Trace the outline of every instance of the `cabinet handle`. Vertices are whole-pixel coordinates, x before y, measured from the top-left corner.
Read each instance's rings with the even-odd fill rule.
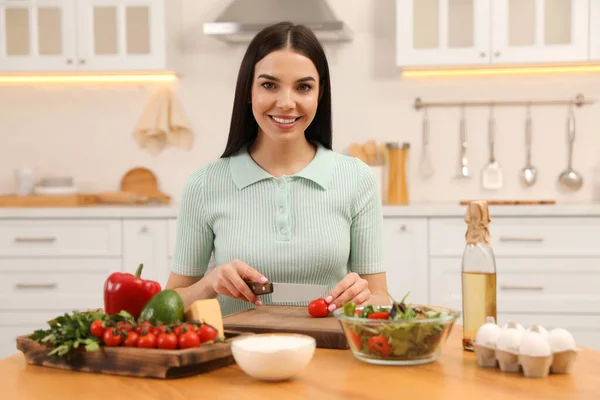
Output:
[[[498,51],[497,50],[494,54],[495,57],[500,57],[501,53]]]
[[[147,226],[142,226],[140,230],[140,233],[147,233],[149,230]]]
[[[405,225],[401,225],[400,230],[402,232],[406,232],[407,230],[407,226]]]
[[[54,289],[58,286],[57,285],[56,283],[42,283],[38,284],[30,283],[18,283],[15,285],[16,289]]]
[[[40,242],[51,243],[56,241],[56,237],[16,237],[15,236],[14,241],[18,243],[31,243]]]
[[[499,240],[502,242],[542,242],[544,239],[541,237],[529,237],[509,236],[501,236]]]
[[[517,285],[503,284],[500,286],[501,290],[516,290],[535,291],[539,291],[544,290],[544,286],[542,285]]]
[[[67,64],[73,64],[73,60],[72,59],[68,59],[66,60]]]
[[[79,64],[83,65],[84,64],[87,62],[83,59],[80,59],[79,62]]]
[[[480,52],[480,56],[481,58],[485,58],[487,54],[486,52]]]

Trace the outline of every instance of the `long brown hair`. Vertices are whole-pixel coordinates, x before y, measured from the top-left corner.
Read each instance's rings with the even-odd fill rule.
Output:
[[[270,26],[259,32],[250,43],[242,60],[238,75],[228,139],[225,150],[221,157],[228,157],[256,139],[258,132],[258,125],[253,115],[250,102],[255,67],[256,63],[272,52],[281,49],[290,48],[308,57],[314,64],[319,75],[320,98],[314,119],[305,131],[305,138],[310,141],[318,142],[328,149],[332,149],[331,94],[331,89],[328,62],[323,48],[313,32],[308,28],[302,25],[295,25],[290,22],[282,22]]]

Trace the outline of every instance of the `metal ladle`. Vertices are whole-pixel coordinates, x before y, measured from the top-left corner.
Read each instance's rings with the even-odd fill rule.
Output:
[[[560,186],[568,190],[573,191],[580,189],[583,183],[583,177],[572,168],[573,146],[575,135],[575,122],[572,105],[572,103],[569,108],[569,117],[567,122],[568,140],[568,165],[566,170],[561,173],[558,179]]]
[[[532,132],[532,122],[531,118],[530,105],[527,105],[527,114],[525,130],[526,154],[526,164],[524,168],[520,172],[519,176],[522,184],[527,187],[534,185],[537,179],[537,170],[531,163]]]

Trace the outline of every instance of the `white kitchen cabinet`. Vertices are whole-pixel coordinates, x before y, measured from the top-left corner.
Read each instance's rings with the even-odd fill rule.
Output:
[[[419,66],[458,65],[467,64],[474,65],[489,64],[491,43],[490,36],[490,0],[397,0],[396,4],[397,26],[396,32],[397,62],[398,66]]]
[[[493,0],[492,5],[492,64],[513,63],[534,63],[573,62],[586,61],[588,57],[589,27],[589,1],[575,0]]]
[[[406,293],[412,292],[407,300],[414,303],[428,304],[429,300],[428,282],[427,231],[427,218],[385,218],[383,222],[384,248],[384,262],[386,269],[388,292],[399,302]]]
[[[590,61],[600,61],[600,0],[590,0],[590,22],[589,45]]]
[[[75,0],[32,0],[12,1],[2,0],[0,4],[0,71],[75,71],[76,46],[75,29]]]
[[[127,272],[134,273],[140,264],[144,264],[142,275],[142,279],[150,279],[158,281],[164,289],[168,267],[168,220],[160,219],[140,220],[134,219],[123,221],[123,269]]]
[[[590,19],[590,4],[583,0],[397,0],[397,64],[402,67],[429,66],[467,66],[577,62],[589,60],[590,26],[594,27],[600,19]]]
[[[146,71],[176,71],[180,68],[181,56],[180,50],[181,0],[30,0],[16,1],[0,0],[0,72],[95,72]]]

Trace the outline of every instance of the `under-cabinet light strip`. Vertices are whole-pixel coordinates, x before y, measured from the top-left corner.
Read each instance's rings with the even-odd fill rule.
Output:
[[[120,83],[159,82],[169,82],[177,80],[177,76],[172,74],[157,74],[151,75],[138,74],[134,75],[0,75],[0,84],[58,83],[109,83],[113,82]]]
[[[504,67],[492,68],[436,69],[406,69],[402,71],[402,76],[407,78],[430,77],[473,76],[492,75],[517,75],[540,74],[575,73],[581,73],[600,72],[600,65],[578,65],[576,66],[548,66],[526,67]]]

